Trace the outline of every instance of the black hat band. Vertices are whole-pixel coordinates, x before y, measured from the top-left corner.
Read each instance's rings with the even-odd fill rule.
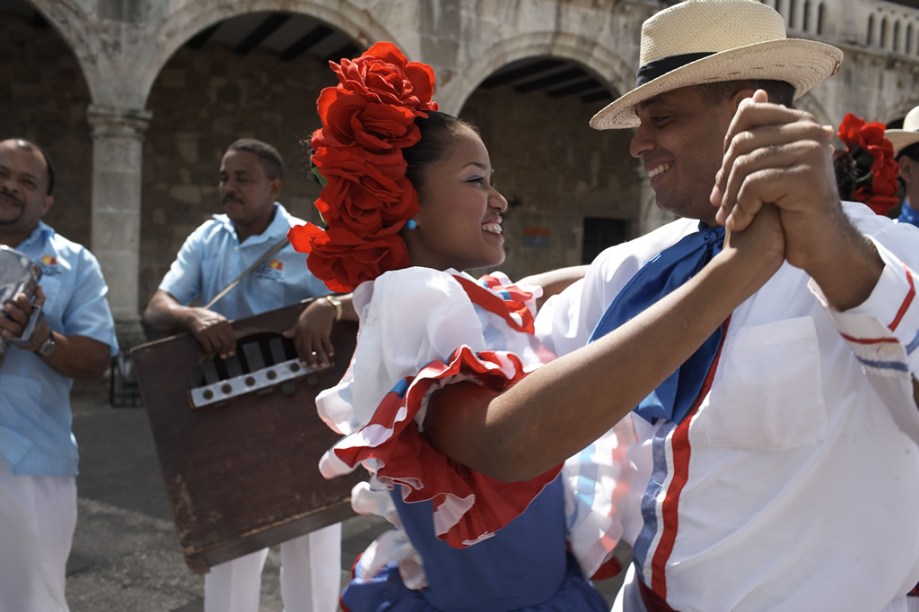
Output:
[[[691,53],[672,56],[667,57],[647,63],[639,68],[636,73],[636,88],[673,70],[705,57],[713,55],[716,52],[701,52],[699,53]]]

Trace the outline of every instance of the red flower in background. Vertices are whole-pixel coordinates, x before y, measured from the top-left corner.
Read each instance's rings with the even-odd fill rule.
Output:
[[[852,113],[847,113],[838,129],[837,135],[846,146],[846,151],[836,153],[848,157],[847,166],[850,170],[850,178],[854,185],[854,199],[866,204],[877,214],[884,214],[902,201],[899,180],[899,166],[894,157],[893,146],[885,136],[886,127],[881,122],[867,122]]]

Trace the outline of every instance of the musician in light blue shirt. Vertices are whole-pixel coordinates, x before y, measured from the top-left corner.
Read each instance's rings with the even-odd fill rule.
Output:
[[[0,369],[0,553],[0,610],[45,611],[67,610],[64,596],[66,563],[76,523],[76,481],[78,458],[77,443],[71,431],[72,418],[70,396],[73,379],[101,378],[118,349],[112,315],[106,300],[107,287],[96,259],[86,248],[65,238],[40,220],[53,206],[54,165],[38,146],[23,140],[0,141],[0,244],[13,248],[40,266],[42,273],[33,301],[21,292],[5,303],[0,321],[0,335],[7,345]],[[12,344],[11,340],[22,336],[35,307],[40,305],[43,313],[28,342]]]
[[[188,304],[195,300],[205,304],[211,301],[221,290],[274,245],[285,238],[290,227],[305,222],[291,215],[279,202],[274,202],[270,210],[272,218],[266,229],[259,234],[250,236],[241,241],[233,222],[226,214],[218,214],[197,228],[186,240],[159,287],[182,304]],[[326,295],[331,293],[322,282],[311,274],[305,264],[305,256],[293,250],[290,243],[258,265],[255,270],[243,277],[238,285],[215,304],[212,309],[230,320],[248,317],[300,301],[306,298]]]
[[[311,297],[328,296],[312,301],[286,335],[293,338],[300,358],[311,367],[328,363],[333,354],[330,335],[333,322],[342,319],[357,320],[349,296],[331,296],[324,284],[309,273],[303,255],[294,251],[289,243],[267,257],[245,275],[240,275],[286,238],[289,228],[305,222],[291,215],[278,201],[283,177],[283,161],[273,146],[253,139],[242,139],[229,146],[221,162],[218,189],[224,211],[198,227],[187,239],[144,312],[144,325],[165,333],[192,332],[205,352],[227,358],[235,353],[236,338],[229,321],[286,306]],[[340,585],[341,524],[335,524],[281,544],[281,590],[286,612],[336,610]],[[261,574],[268,553],[266,549],[212,567],[205,578],[205,612],[232,610],[258,612]],[[207,309],[207,305],[236,279],[240,282]]]

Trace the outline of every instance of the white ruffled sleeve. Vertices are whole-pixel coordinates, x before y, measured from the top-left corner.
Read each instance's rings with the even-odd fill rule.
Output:
[[[328,478],[347,473],[361,465],[371,473],[373,487],[355,490],[353,504],[375,507],[388,514],[378,493],[398,484],[404,502],[432,501],[437,536],[458,549],[489,537],[520,514],[561,469],[560,465],[527,482],[506,483],[477,472],[445,456],[429,444],[422,431],[428,396],[442,386],[468,380],[499,391],[509,387],[538,365],[532,332],[532,314],[525,304],[530,295],[515,287],[499,285],[494,276],[484,279],[488,287],[464,277],[422,268],[411,268],[381,275],[371,286],[362,285],[354,295],[362,321],[357,347],[348,372],[338,385],[319,394],[316,404],[323,419],[344,437],[320,459],[320,471]]]
[[[482,325],[464,291],[448,273],[426,268],[415,267],[383,274],[374,281],[362,284],[354,291],[354,302],[361,321],[357,346],[348,370],[338,385],[321,393],[317,401],[320,415],[332,429],[344,435],[351,434],[369,423],[379,404],[396,382],[416,373],[433,359],[445,359],[457,347],[465,344],[475,349],[483,348]]]

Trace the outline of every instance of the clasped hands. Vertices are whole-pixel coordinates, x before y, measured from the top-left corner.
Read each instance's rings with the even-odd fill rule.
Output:
[[[770,226],[756,230],[769,236],[767,254],[779,255],[790,264],[803,270],[818,283],[831,305],[842,311],[866,299],[878,278],[883,264],[872,244],[856,230],[842,209],[833,168],[833,128],[820,124],[807,112],[769,103],[766,92],[757,90],[752,97],[741,101],[725,136],[722,167],[717,173],[710,200],[717,209],[715,220],[727,228],[730,241],[741,237],[746,230],[760,223]],[[860,272],[851,282],[841,280],[838,271],[848,264],[855,266]]]

